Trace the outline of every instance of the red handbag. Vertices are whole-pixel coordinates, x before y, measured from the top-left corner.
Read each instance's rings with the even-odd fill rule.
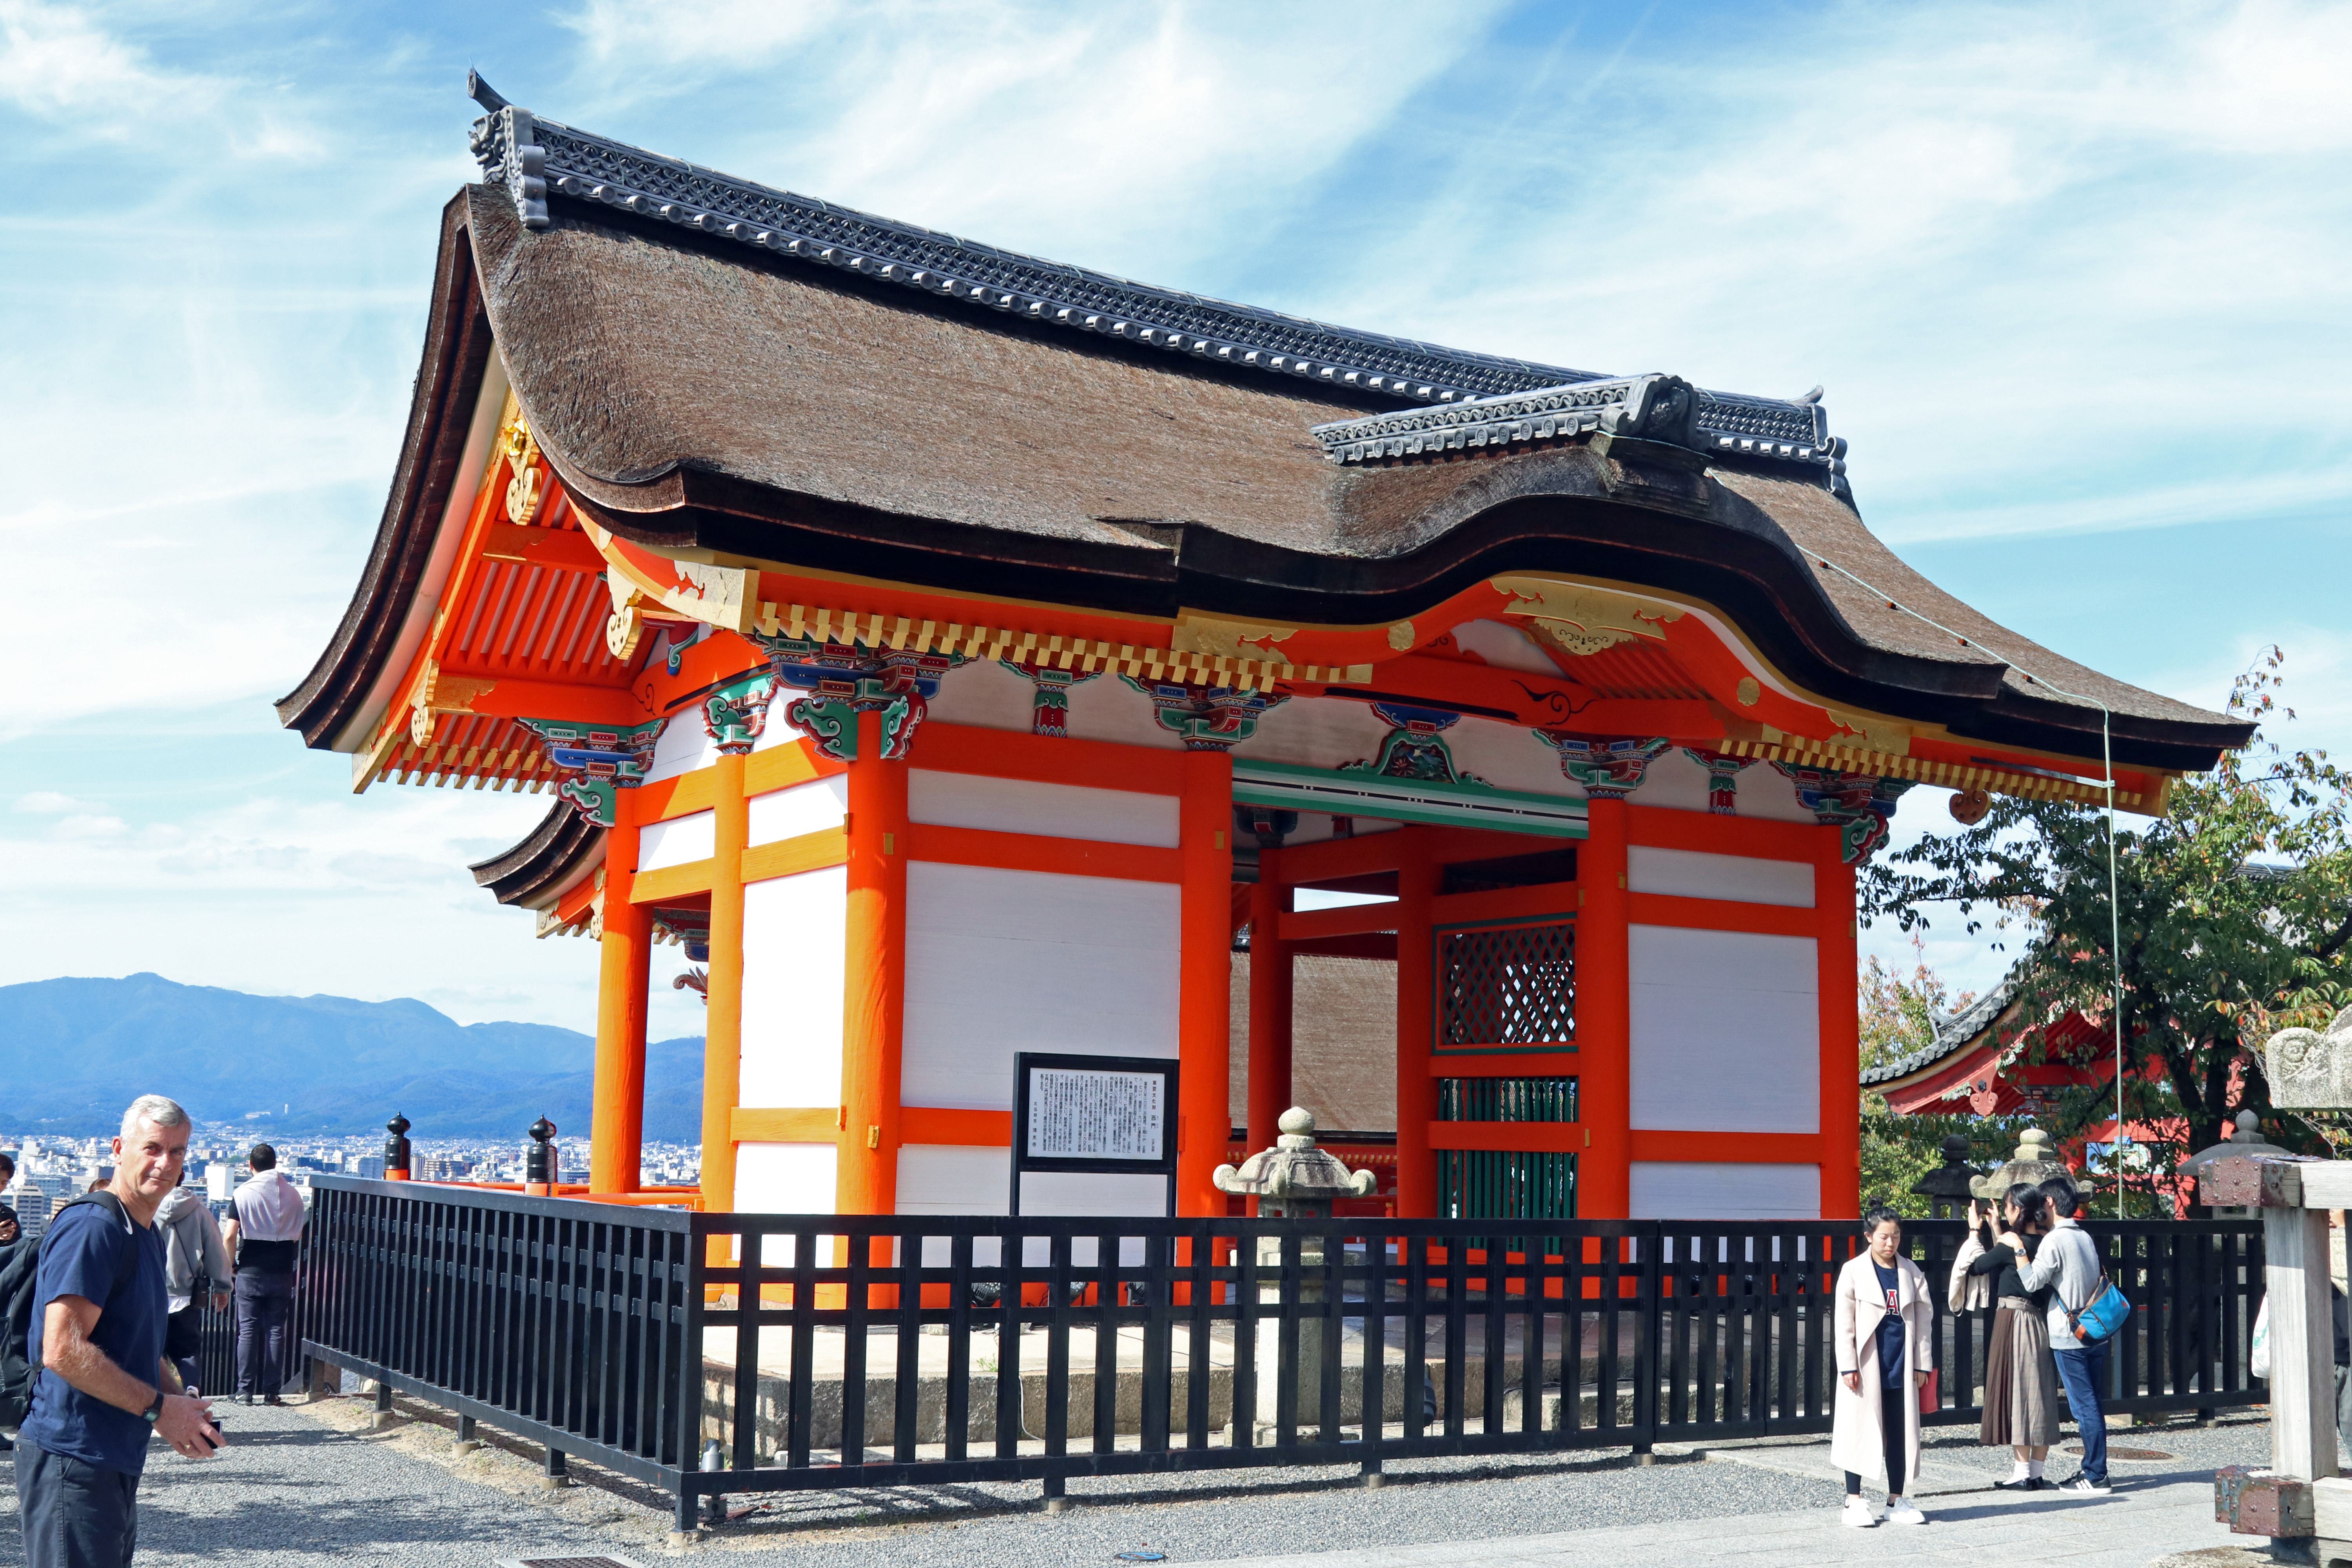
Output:
[[[1932,1414],[1938,1410],[1940,1403],[1939,1371],[1930,1370],[1924,1384],[1917,1385],[1916,1391],[1920,1413],[1924,1415]]]

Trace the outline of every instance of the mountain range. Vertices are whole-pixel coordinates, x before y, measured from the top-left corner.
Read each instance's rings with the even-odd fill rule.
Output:
[[[366,1002],[334,996],[267,996],[176,983],[149,972],[121,978],[60,978],[0,987],[0,1131],[75,1136],[111,1133],[125,1105],[142,1093],[163,1093],[184,1104],[204,1131],[225,1124],[278,1137],[377,1131],[396,1110],[412,1121],[411,1139],[486,1136],[517,1139],[542,1113],[568,1134],[587,1132],[593,1077],[593,1037],[555,1026],[519,1023],[459,1024],[420,1000]],[[648,1141],[698,1141],[703,1040],[691,1037],[648,1044],[644,1134]]]

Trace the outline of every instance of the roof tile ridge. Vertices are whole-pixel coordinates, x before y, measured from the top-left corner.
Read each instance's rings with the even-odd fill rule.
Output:
[[[547,204],[550,193],[667,221],[768,252],[826,265],[1020,316],[1318,383],[1435,404],[1601,377],[1597,374],[1344,327],[1034,257],[763,184],[541,117],[509,102],[474,77],[471,90],[489,111],[473,123],[469,143],[488,184],[504,187],[525,227],[543,231],[553,223]],[[856,237],[798,231],[828,225],[863,229]]]

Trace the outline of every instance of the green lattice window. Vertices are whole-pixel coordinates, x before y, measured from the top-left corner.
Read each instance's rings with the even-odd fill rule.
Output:
[[[1447,1218],[1564,1219],[1576,1217],[1577,1156],[1571,1152],[1542,1152],[1447,1150],[1435,1152],[1441,1215]]]
[[[1568,1076],[1538,1077],[1442,1078],[1437,1080],[1438,1120],[1444,1121],[1575,1122],[1578,1119],[1578,1079]]]
[[[1468,1047],[1567,1045],[1574,1041],[1574,926],[1570,921],[1545,924],[1444,931],[1438,934],[1437,970],[1438,1012],[1437,1049]]]

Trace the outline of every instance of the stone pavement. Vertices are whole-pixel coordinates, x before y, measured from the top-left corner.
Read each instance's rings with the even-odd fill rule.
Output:
[[[2119,1463],[2112,1499],[2011,1498],[1988,1489],[2003,1463],[1957,1431],[1930,1447],[1925,1529],[1847,1531],[1834,1521],[1840,1485],[1822,1442],[1743,1444],[1664,1454],[1654,1467],[1635,1467],[1622,1451],[1392,1465],[1387,1487],[1366,1492],[1343,1470],[1225,1471],[1070,1483],[1071,1511],[1044,1515],[1034,1483],[766,1495],[758,1511],[719,1530],[693,1555],[749,1568],[929,1568],[935,1564],[1099,1565],[1147,1547],[1174,1563],[1288,1568],[1373,1568],[1475,1563],[1618,1568],[1730,1563],[1751,1568],[1831,1563],[2004,1561],[2146,1568],[2166,1554],[2230,1542],[2210,1516],[2212,1467],[2261,1458],[2268,1440],[2259,1417],[2238,1416],[2216,1429],[2140,1428],[2116,1436],[2160,1458]],[[541,1490],[534,1452],[489,1433],[490,1447],[457,1456],[447,1429],[425,1418],[372,1432],[363,1399],[341,1398],[280,1409],[229,1407],[231,1448],[202,1464],[157,1452],[142,1490],[141,1564],[235,1563],[260,1568],[342,1561],[475,1568],[508,1556],[614,1554],[647,1563],[665,1558],[667,1510],[663,1494],[581,1467],[592,1485]],[[0,1462],[0,1568],[20,1563],[11,1468]]]

